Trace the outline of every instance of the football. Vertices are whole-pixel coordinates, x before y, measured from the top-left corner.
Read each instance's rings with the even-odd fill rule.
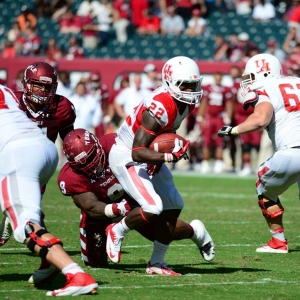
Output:
[[[173,151],[175,139],[178,138],[178,139],[183,141],[183,145],[185,145],[187,141],[181,136],[177,134],[173,133],[164,133],[159,135],[154,139],[149,148],[156,151],[157,152],[167,153],[171,153]]]

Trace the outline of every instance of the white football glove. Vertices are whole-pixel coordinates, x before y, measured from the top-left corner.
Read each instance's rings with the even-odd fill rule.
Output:
[[[127,216],[131,210],[131,208],[130,206],[124,198],[122,201],[118,203],[108,204],[105,207],[104,212],[106,216],[110,218],[114,218],[118,216]]]
[[[131,210],[131,208],[125,199],[122,200],[122,201],[118,203],[113,203],[116,204],[116,207],[118,211],[118,214],[116,215],[127,216]],[[115,212],[117,213],[117,211],[114,211]],[[114,206],[113,209],[114,210]]]
[[[175,145],[173,150],[172,152],[173,158],[173,162],[176,162],[183,158],[186,160],[186,159],[190,159],[189,158],[186,152],[190,144],[190,143],[189,139],[183,147],[183,141],[176,138],[174,142]]]

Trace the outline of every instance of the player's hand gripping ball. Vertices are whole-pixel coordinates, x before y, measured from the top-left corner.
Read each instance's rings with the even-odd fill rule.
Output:
[[[190,142],[189,140],[185,140],[182,136],[172,133],[166,133],[158,136],[157,136],[151,144],[149,148],[153,150],[158,152],[165,153],[165,161],[167,162],[171,162],[175,163],[182,159],[182,158],[186,159],[190,159],[189,158],[186,152],[189,146]]]
[[[164,133],[159,135],[154,139],[149,148],[157,152],[168,153],[172,153],[174,149],[175,145],[175,140],[177,137],[179,141],[182,141],[183,148],[186,145],[187,141],[181,136],[177,134],[173,133]]]

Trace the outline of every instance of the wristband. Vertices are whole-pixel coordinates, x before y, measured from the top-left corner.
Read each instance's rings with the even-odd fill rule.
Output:
[[[106,124],[112,121],[110,120],[112,119],[109,115],[105,115],[103,118],[103,123]]]
[[[196,121],[198,122],[202,122],[203,121],[203,117],[199,115],[196,117]]]
[[[116,216],[113,212],[113,204],[109,204],[105,206],[104,212],[107,217],[112,218],[116,217]]]
[[[173,161],[173,157],[172,153],[165,153],[164,156],[165,162],[168,162],[169,163]]]
[[[231,133],[233,135],[238,135],[239,134],[238,130],[238,126],[236,126],[232,128]]]
[[[224,116],[224,122],[227,126],[228,125],[231,123],[231,119],[230,118],[226,116],[225,118]]]

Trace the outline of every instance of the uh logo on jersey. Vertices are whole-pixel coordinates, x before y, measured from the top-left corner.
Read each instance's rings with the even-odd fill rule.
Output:
[[[258,70],[257,74],[261,73],[265,73],[271,71],[270,69],[270,65],[268,61],[267,63],[265,59],[260,59],[262,60],[257,60],[255,61],[256,67],[259,71]]]

